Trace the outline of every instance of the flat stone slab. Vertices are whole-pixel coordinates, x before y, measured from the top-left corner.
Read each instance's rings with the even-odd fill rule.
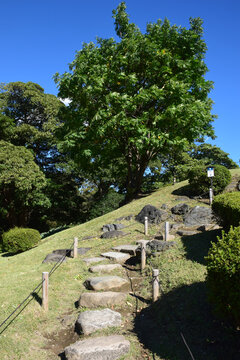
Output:
[[[96,265],[89,268],[89,271],[93,273],[101,272],[110,273],[115,270],[123,269],[121,268],[123,267],[119,264],[107,264],[103,265]]]
[[[125,244],[123,245],[119,245],[112,248],[113,250],[132,255],[136,255],[136,250],[138,247],[138,245]]]
[[[118,276],[103,276],[101,277],[96,277],[87,279],[84,283],[85,287],[90,290],[100,291],[103,290],[103,291],[112,290],[125,291],[129,289],[129,281]]]
[[[63,261],[61,262],[66,262],[66,258],[62,255],[57,254],[53,253],[50,253],[50,255],[49,253],[43,261],[43,263],[49,263],[58,262]]]
[[[183,236],[190,236],[194,235],[198,233],[198,231],[194,230],[178,230],[177,233],[178,235]]]
[[[139,240],[135,242],[137,243],[135,244],[141,245],[142,243],[146,245],[148,245],[146,244],[150,242],[150,240]]]
[[[111,260],[115,261],[119,263],[123,263],[130,258],[130,255],[129,254],[125,254],[117,252],[105,252],[107,253],[103,253],[100,255]]]
[[[83,307],[93,308],[100,307],[106,307],[114,305],[123,305],[125,302],[127,297],[127,293],[119,292],[113,292],[109,291],[107,292],[97,292],[93,293],[93,292],[89,293],[85,293],[81,294],[78,304]]]
[[[86,258],[82,260],[88,265],[90,265],[90,264],[99,262],[104,261],[103,257],[94,257],[90,258]]]
[[[88,335],[98,330],[103,329],[110,327],[116,327],[120,326],[122,321],[121,314],[115,311],[114,311],[107,308],[106,309],[100,310],[93,310],[87,311],[80,313],[76,322],[76,328],[81,334]]]
[[[113,335],[111,336],[106,336],[91,338],[83,340],[78,341],[75,343],[65,348],[65,356],[67,360],[117,360],[122,356],[128,353],[130,349],[130,342],[123,337],[125,336],[119,335]]]

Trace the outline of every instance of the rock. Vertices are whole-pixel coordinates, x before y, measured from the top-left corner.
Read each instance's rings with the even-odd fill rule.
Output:
[[[102,238],[111,238],[120,237],[125,235],[127,234],[121,231],[115,230],[113,231],[108,231],[102,234],[101,237]]]
[[[118,251],[124,253],[126,253],[131,255],[135,255],[136,254],[136,250],[138,247],[138,245],[125,244],[123,245],[119,245],[112,248],[113,250]]]
[[[134,216],[135,215],[131,214],[127,216],[118,217],[120,218],[115,219],[115,221],[122,221],[123,220],[130,221]]]
[[[208,224],[212,222],[213,217],[212,213],[211,208],[207,207],[196,206],[193,208],[185,215],[184,220],[184,225],[187,226],[191,226]]]
[[[175,198],[175,201],[186,202],[190,200],[191,199],[187,196],[180,196],[177,198]]]
[[[103,276],[101,277],[96,277],[87,279],[84,283],[85,287],[90,290],[101,291],[101,290],[105,291],[112,290],[121,291],[125,291],[129,289],[129,281],[118,276]]]
[[[155,252],[162,252],[167,250],[174,246],[176,246],[176,242],[172,241],[167,241],[155,240],[151,240],[146,246],[146,252],[149,254],[151,254]]]
[[[136,217],[135,219],[141,223],[144,224],[145,220],[145,217],[148,217],[148,222],[154,224],[152,223],[157,224],[165,220],[169,217],[168,213],[166,211],[157,209],[155,206],[150,205],[146,205],[140,212]]]
[[[83,307],[91,308],[102,307],[109,307],[115,305],[122,305],[126,302],[127,294],[128,293],[119,292],[115,292],[110,291],[106,292],[97,292],[85,293],[81,294],[78,304]]]
[[[122,224],[120,223],[118,224],[107,224],[102,227],[103,232],[113,231],[118,230],[125,228],[126,227]]]
[[[64,256],[73,257],[73,250],[69,249],[56,249],[58,250],[54,250],[53,253],[56,254]],[[78,255],[82,255],[84,254],[91,249],[90,247],[86,248],[85,247],[81,247],[79,248],[78,249]]]
[[[86,247],[81,247],[77,249],[77,250],[78,255],[83,255],[88,252],[91,248],[92,247],[84,248]],[[73,256],[73,251],[72,249],[70,256],[71,255],[72,258]]]
[[[171,224],[170,226],[170,230],[177,230],[183,227],[185,225],[182,223],[174,223],[176,224]]]
[[[74,315],[69,315],[63,316],[65,317],[61,319],[61,324],[65,327],[74,326],[75,323],[76,315],[72,314]]]
[[[197,230],[203,232],[211,230],[215,230],[220,229],[220,226],[216,224],[207,224],[205,225],[201,225],[201,226],[197,228]]]
[[[115,270],[118,269],[122,269],[122,266],[119,264],[108,264],[104,265],[100,265],[92,266],[93,267],[89,268],[89,271],[93,273],[100,272],[110,273]]]
[[[66,262],[66,258],[63,256],[58,254],[52,253],[50,253],[50,255],[49,253],[43,261],[43,263],[49,263],[58,262],[63,261],[61,262]]]
[[[137,244],[141,246],[141,243],[146,244],[150,242],[150,240],[139,240],[135,242],[137,243],[135,244]]]
[[[125,254],[117,252],[113,252],[109,251],[111,252],[102,253],[101,256],[105,257],[111,260],[115,261],[119,263],[123,263],[130,258],[130,255],[129,254]]]
[[[125,339],[122,335],[112,335],[110,336],[106,336],[91,338],[83,340],[78,341],[75,343],[65,348],[65,354],[66,360],[117,360],[122,356],[127,354],[130,349],[130,345],[129,341]]]
[[[121,325],[121,314],[115,311],[113,311],[107,308],[108,309],[98,310],[93,310],[87,311],[80,313],[76,322],[76,329],[81,333],[85,335],[88,335],[100,329],[111,327],[117,327]]]
[[[93,257],[91,258],[86,258],[82,260],[88,265],[92,264],[90,263],[95,263],[100,262],[106,260],[101,257]]]
[[[171,208],[171,212],[176,215],[184,215],[189,212],[190,207],[188,207],[190,206],[184,203],[179,203],[181,204],[178,204]]]
[[[188,230],[182,229],[184,230],[178,230],[177,233],[178,235],[183,236],[190,236],[194,235],[198,233],[198,231],[194,230]]]
[[[161,209],[166,210],[168,208],[167,204],[162,204]]]

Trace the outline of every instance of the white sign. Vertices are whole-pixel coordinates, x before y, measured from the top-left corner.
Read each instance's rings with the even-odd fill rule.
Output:
[[[214,168],[210,167],[208,168],[207,169],[207,176],[210,177],[214,177]]]

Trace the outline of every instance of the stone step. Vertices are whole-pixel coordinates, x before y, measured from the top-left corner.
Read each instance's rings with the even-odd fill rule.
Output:
[[[122,265],[120,264],[105,264],[103,265],[96,265],[89,268],[89,271],[93,273],[100,272],[111,273],[112,271],[122,269]]]
[[[127,294],[128,293],[119,292],[115,292],[109,291],[107,292],[94,292],[88,293],[88,292],[81,294],[78,304],[83,307],[91,308],[102,307],[109,307],[113,305],[122,305],[126,302]]]
[[[114,311],[107,308],[106,309],[100,310],[92,310],[83,312],[79,315],[75,325],[78,332],[85,335],[88,335],[98,330],[105,329],[111,327],[117,327],[121,325],[122,319],[121,314],[115,311]]]
[[[119,263],[123,263],[130,258],[130,255],[129,254],[125,254],[117,252],[110,252],[112,251],[109,252],[103,253],[100,255],[111,260],[115,261]]]
[[[93,257],[91,258],[84,258],[83,261],[88,265],[92,264],[93,263],[101,262],[105,260],[103,257]]]
[[[110,290],[119,291],[128,291],[129,289],[129,281],[118,276],[103,276],[101,277],[96,277],[87,279],[84,283],[85,287],[90,290],[101,291],[106,291]]]
[[[138,248],[138,245],[126,244],[122,245],[119,245],[111,248],[113,249],[111,250],[117,251],[122,253],[126,253],[130,255],[134,255],[135,257],[136,253],[136,249]]]
[[[129,341],[125,339],[122,335],[113,335],[111,336],[106,336],[91,338],[83,340],[78,341],[75,343],[65,348],[65,356],[67,360],[117,360],[122,356],[128,353],[130,349],[130,345]]]

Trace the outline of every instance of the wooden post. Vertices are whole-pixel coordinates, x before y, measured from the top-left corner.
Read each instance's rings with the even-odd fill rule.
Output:
[[[169,222],[165,222],[165,241],[168,241],[169,229]]]
[[[159,270],[157,269],[153,269],[152,275],[153,277],[153,302],[154,302],[158,299],[159,295],[159,277],[158,279],[159,274]]]
[[[146,244],[145,242],[141,242],[141,271],[142,273],[146,265]]]
[[[45,311],[48,311],[48,289],[49,277],[49,273],[47,272],[43,272],[42,275],[43,284],[42,285],[42,306]]]
[[[145,217],[144,226],[144,232],[147,237],[148,234],[148,217]]]
[[[78,252],[78,239],[76,236],[74,239],[74,247],[73,254],[73,258],[77,258]]]

